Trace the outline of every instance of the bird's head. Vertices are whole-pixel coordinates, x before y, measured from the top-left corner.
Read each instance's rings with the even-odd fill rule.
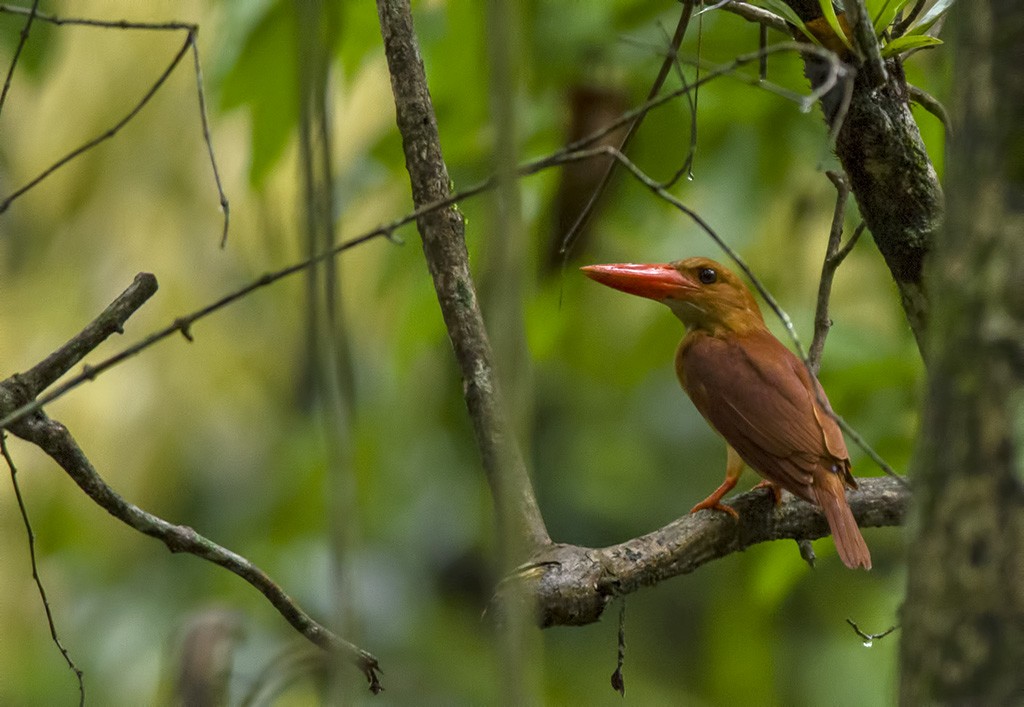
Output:
[[[693,257],[665,264],[614,264],[586,266],[580,269],[590,278],[600,283],[627,293],[649,298],[666,304],[689,329],[699,329],[714,333],[725,331],[737,333],[764,326],[762,315],[754,297],[744,283],[732,272],[713,260],[701,257]]]

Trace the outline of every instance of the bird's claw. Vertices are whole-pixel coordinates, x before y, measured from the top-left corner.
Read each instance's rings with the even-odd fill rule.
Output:
[[[767,489],[771,492],[774,498],[774,505],[779,506],[782,501],[782,488],[778,485],[768,480],[764,480],[755,485],[752,490]]]
[[[739,520],[739,513],[732,507],[720,502],[720,500],[712,498],[708,498],[694,506],[690,512],[691,514],[705,509],[721,511],[731,515],[734,519]]]

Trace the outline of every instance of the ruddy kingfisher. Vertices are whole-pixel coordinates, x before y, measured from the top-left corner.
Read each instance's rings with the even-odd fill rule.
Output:
[[[845,488],[856,488],[844,439],[820,384],[808,371],[804,363],[769,332],[753,294],[736,275],[712,259],[695,257],[664,264],[614,264],[585,266],[581,269],[589,278],[618,290],[664,303],[688,329],[676,352],[675,368],[678,379],[699,412],[728,444],[725,482],[691,510],[716,509],[738,517],[735,510],[720,500],[736,485],[745,464],[755,469],[780,502],[782,488],[823,509],[840,557],[847,567],[871,569],[871,557],[845,496]]]

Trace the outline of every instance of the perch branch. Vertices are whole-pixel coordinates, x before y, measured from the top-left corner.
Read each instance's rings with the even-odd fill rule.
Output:
[[[609,601],[676,576],[693,572],[705,564],[762,542],[781,539],[815,539],[829,535],[827,522],[820,509],[786,493],[782,504],[776,507],[772,494],[758,490],[740,494],[727,502],[739,512],[738,521],[722,513],[706,512],[686,515],[658,530],[617,545],[598,549],[562,544],[543,549],[504,581],[498,590],[499,594],[517,585],[527,588],[536,601],[538,624],[543,627],[588,624],[598,620]],[[900,525],[904,522],[911,498],[910,491],[895,479],[868,478],[859,480],[859,489],[848,493],[848,500],[859,525],[863,527],[880,527]]]

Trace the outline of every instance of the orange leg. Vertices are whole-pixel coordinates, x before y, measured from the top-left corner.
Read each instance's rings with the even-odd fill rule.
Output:
[[[782,488],[778,485],[768,480],[763,480],[755,486],[753,490],[765,488],[769,489],[773,495],[774,499],[774,506],[780,506],[782,498]]]
[[[738,519],[739,515],[731,506],[721,503],[721,498],[735,487],[745,464],[738,454],[731,446],[727,446],[727,461],[726,478],[718,488],[710,495],[691,509],[691,513],[706,509],[711,509],[723,511]]]

